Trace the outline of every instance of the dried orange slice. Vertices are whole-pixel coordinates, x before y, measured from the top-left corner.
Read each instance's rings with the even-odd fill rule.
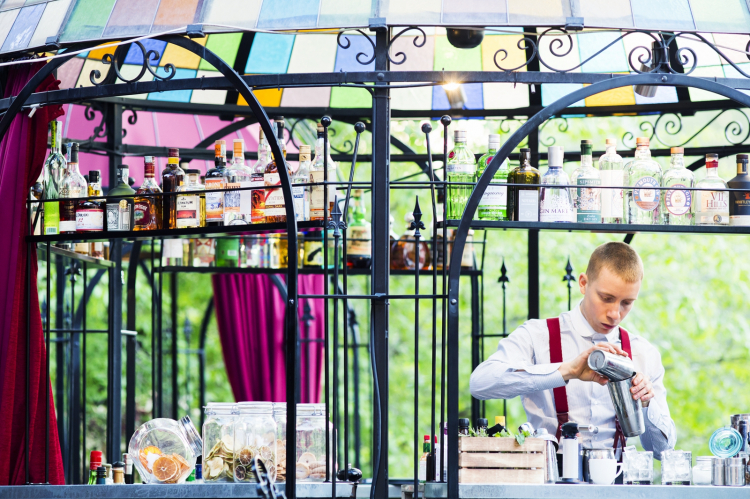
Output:
[[[148,454],[154,454],[161,455],[162,451],[158,447],[154,446],[148,446],[140,450],[139,454],[139,458],[142,464],[147,470],[151,471],[151,467],[149,466],[148,459]]]
[[[238,454],[238,459],[241,464],[245,466],[250,465],[252,461],[256,454],[248,447],[244,447]]]
[[[179,465],[171,456],[162,456],[154,462],[152,473],[158,481],[165,482],[175,477],[179,471]]]
[[[188,462],[184,457],[179,454],[175,453],[173,453],[171,457],[177,462],[180,467],[181,471],[183,471],[190,468],[190,464]]]

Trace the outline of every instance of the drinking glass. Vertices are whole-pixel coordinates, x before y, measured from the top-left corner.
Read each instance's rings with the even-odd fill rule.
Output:
[[[634,450],[623,452],[624,483],[634,485],[650,485],[653,481],[653,452],[649,451],[638,452]]]
[[[666,451],[662,453],[662,483],[665,485],[690,485],[692,477],[692,453],[689,451],[673,450],[671,451]]]

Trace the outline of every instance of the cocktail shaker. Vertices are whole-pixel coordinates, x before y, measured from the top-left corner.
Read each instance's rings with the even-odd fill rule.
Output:
[[[556,483],[559,479],[559,474],[557,456],[558,443],[554,436],[548,433],[548,431],[544,428],[539,428],[533,433],[533,437],[545,440],[546,446],[545,475],[545,483]]]
[[[711,483],[715,486],[723,486],[725,483],[725,459],[714,457],[712,464],[712,478]]]
[[[613,381],[617,381],[631,378],[635,373],[634,365],[631,359],[627,357],[613,354],[599,350],[595,350],[588,356],[588,365],[591,369]]]
[[[641,399],[634,400],[630,391],[632,384],[632,375],[627,379],[616,381],[610,380],[607,385],[615,409],[616,415],[622,429],[623,433],[626,437],[633,437],[641,435],[645,432],[645,424],[643,416]]]
[[[736,458],[729,458],[725,459],[725,486],[744,486],[746,482],[745,479],[745,469],[746,463],[744,458]]]

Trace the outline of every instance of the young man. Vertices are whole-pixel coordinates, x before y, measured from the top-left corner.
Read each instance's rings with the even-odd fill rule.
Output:
[[[664,372],[659,352],[648,341],[617,327],[630,311],[637,299],[644,273],[642,260],[629,245],[619,242],[611,242],[599,246],[591,255],[586,272],[579,276],[579,285],[583,298],[575,308],[554,319],[528,321],[499,343],[498,350],[472,373],[470,385],[472,395],[479,399],[508,399],[520,396],[529,421],[535,428],[545,427],[549,433],[556,434],[560,423],[568,419],[584,425],[592,424],[599,427],[599,434],[581,433],[584,448],[619,448],[625,440],[616,423],[615,412],[606,385],[607,379],[588,368],[587,360],[592,351],[599,349],[614,354],[631,356],[638,374],[632,380],[631,396],[642,401],[646,432],[639,437],[643,448],[652,451],[656,459],[660,459],[662,451],[674,448],[676,441],[675,425],[670,416],[663,380]],[[567,414],[558,414],[555,404],[562,405],[567,398]]]

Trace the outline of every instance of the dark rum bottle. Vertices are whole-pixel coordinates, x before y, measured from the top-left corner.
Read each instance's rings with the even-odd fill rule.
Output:
[[[179,166],[179,148],[169,148],[168,155],[169,153],[167,166],[162,173],[162,191],[165,193],[176,193],[185,180],[185,173]],[[163,196],[162,201],[162,205],[163,227],[172,229],[176,227],[176,196]]]
[[[275,156],[266,166],[264,176],[264,182],[266,187],[265,194],[265,204],[264,206],[266,223],[286,223],[285,199],[281,187],[279,170],[277,165],[282,164],[286,166],[290,179],[292,174],[286,162],[286,149],[283,136],[284,126],[284,122],[281,117],[275,121],[277,139],[279,144],[282,149],[282,157],[280,161]]]
[[[162,222],[161,209],[162,205],[161,196],[149,196],[149,194],[156,194],[162,192],[155,180],[155,158],[152,156],[145,156],[145,176],[143,184],[136,192],[136,196],[134,202],[134,230],[138,231],[145,230],[157,230],[162,228]]]

